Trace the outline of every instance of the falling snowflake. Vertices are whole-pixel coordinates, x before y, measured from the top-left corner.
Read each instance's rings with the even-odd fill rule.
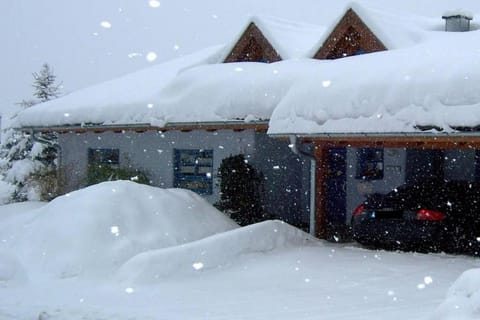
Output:
[[[149,6],[153,8],[157,8],[160,7],[160,2],[156,0],[150,0],[149,2]]]
[[[106,21],[102,21],[100,24],[100,26],[106,29],[110,29],[112,26],[112,24],[110,22]]]
[[[432,277],[428,276],[424,277],[424,283],[428,285],[432,283],[433,281]]]
[[[157,54],[154,52],[150,52],[148,53],[147,53],[146,57],[147,61],[152,62],[156,60],[157,58]]]
[[[111,226],[110,230],[113,235],[118,236],[120,235],[120,228],[117,226]]]
[[[200,270],[204,268],[204,264],[201,262],[197,262],[192,265],[195,270]]]

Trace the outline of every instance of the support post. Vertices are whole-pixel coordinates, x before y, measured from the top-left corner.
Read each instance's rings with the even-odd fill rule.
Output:
[[[328,187],[327,183],[328,177],[328,147],[323,145],[316,145],[314,154],[316,159],[316,191],[315,195],[316,201],[316,235],[318,238],[325,239],[327,235],[327,214],[326,210],[327,206]]]

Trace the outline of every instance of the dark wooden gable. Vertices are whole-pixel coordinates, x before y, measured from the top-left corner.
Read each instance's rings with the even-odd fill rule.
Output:
[[[224,62],[262,62],[269,63],[283,60],[258,27],[252,22],[247,28],[226,58]]]
[[[336,59],[361,54],[387,50],[386,46],[381,41],[368,27],[355,12],[353,9],[349,9],[325,41],[320,49],[314,56],[315,59]]]

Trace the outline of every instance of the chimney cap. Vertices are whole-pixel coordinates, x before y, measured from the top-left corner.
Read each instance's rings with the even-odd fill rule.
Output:
[[[472,20],[473,18],[473,14],[470,12],[465,10],[459,9],[455,9],[457,10],[452,10],[445,12],[442,16],[443,19],[456,18],[463,18],[468,20]]]

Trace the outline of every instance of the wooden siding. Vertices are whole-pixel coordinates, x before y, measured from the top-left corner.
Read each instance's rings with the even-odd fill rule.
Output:
[[[253,22],[249,25],[225,60],[224,63],[233,62],[264,62],[269,63],[282,60],[282,59],[275,49],[261,31]]]
[[[336,59],[363,53],[368,53],[387,50],[386,46],[376,36],[353,10],[349,9],[322,45],[318,52],[314,56],[315,59]]]

